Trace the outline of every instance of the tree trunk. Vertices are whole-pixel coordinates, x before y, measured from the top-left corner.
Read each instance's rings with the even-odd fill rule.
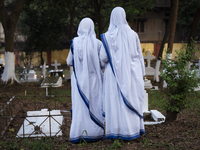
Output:
[[[165,29],[165,34],[162,41],[159,53],[158,58],[158,60],[161,60],[164,48],[166,42],[167,42],[169,35],[169,34],[171,31],[171,26],[173,18],[174,10],[173,8],[174,4],[173,6],[173,1],[171,0],[171,4],[170,13],[169,20]]]
[[[175,121],[177,117],[178,112],[175,111],[171,111],[171,107],[174,107],[176,104],[176,100],[175,99],[171,99],[170,97],[170,106],[168,107],[170,107],[167,111],[166,122],[168,122]]]
[[[168,28],[169,30],[169,23],[165,29],[165,33],[161,44],[158,56],[158,60],[161,60],[162,59],[163,49],[164,51],[164,46],[167,40],[169,33],[168,35],[169,31]]]
[[[16,0],[15,5],[15,7],[10,15],[8,13],[6,8],[4,4],[4,0],[0,0],[0,16],[4,31],[5,37],[5,65],[3,74],[1,80],[6,84],[13,84],[17,82],[20,82],[16,79],[15,75],[15,71],[14,54],[14,30],[16,26],[18,19],[23,7],[25,0]]]
[[[98,3],[98,0],[94,0],[94,4],[96,15],[96,17],[98,25],[97,24],[98,27],[98,31],[97,36],[100,40],[100,34],[102,33],[102,29],[101,16],[100,9],[101,11],[101,4]]]
[[[4,84],[9,85],[16,83],[20,83],[19,82],[16,77],[15,74],[15,69],[14,56],[14,52],[5,52],[5,58],[4,56],[5,60],[5,63],[4,70],[1,80],[2,80]]]
[[[167,111],[166,122],[171,122],[176,120],[178,112],[173,111],[173,112],[170,110]]]
[[[73,4],[72,9],[70,3],[69,3],[70,17],[70,25],[69,38],[71,40],[73,38],[72,35],[73,28],[74,16],[75,9],[77,4],[77,0],[75,0],[74,5]]]
[[[170,13],[170,17],[172,17],[172,22],[170,26],[171,26],[171,28],[169,34],[168,48],[167,53],[172,53],[173,46],[175,33],[176,29],[176,23],[177,19],[178,9],[179,0],[171,0],[172,6],[172,12],[173,10],[172,16]]]

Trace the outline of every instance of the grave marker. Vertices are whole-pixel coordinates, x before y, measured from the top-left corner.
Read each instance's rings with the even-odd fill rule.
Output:
[[[159,77],[160,73],[159,69],[160,69],[161,60],[157,60],[156,63],[156,65],[154,73],[154,81],[159,82]]]
[[[58,64],[56,59],[54,64],[50,64],[53,66],[55,66],[55,70],[58,70],[58,66],[62,66],[61,65],[59,62]]]
[[[29,70],[29,72],[27,76],[28,76],[28,82],[33,82],[37,81],[37,76],[35,71],[33,70]]]
[[[150,56],[150,51],[148,51],[148,55],[147,56],[143,56],[144,59],[147,59],[148,64],[147,65],[148,68],[150,68],[150,63],[151,59],[155,59],[157,57],[153,56]]]
[[[154,68],[150,66],[151,59],[155,59],[157,57],[153,56],[150,56],[150,51],[148,51],[148,55],[147,56],[143,56],[144,59],[147,59],[147,67],[145,67],[145,71],[146,75],[150,75],[153,76],[154,74],[155,69]]]

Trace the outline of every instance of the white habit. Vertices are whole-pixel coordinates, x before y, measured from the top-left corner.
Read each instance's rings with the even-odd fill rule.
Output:
[[[71,42],[71,46],[69,54],[67,59],[67,63],[69,66],[73,66],[73,72],[71,76],[71,86],[72,90],[71,94],[72,98],[72,121],[70,131],[70,139],[72,143],[78,142],[83,139],[87,141],[97,141],[103,139],[103,127],[104,129],[102,111],[103,103],[102,101],[103,75],[101,70],[99,56],[101,48],[104,48],[102,43],[100,40],[96,39],[96,35],[94,29],[94,24],[92,20],[88,18],[84,18],[80,23],[78,29],[78,37],[75,37]]]
[[[107,32],[101,35],[101,38],[103,42],[105,49],[100,52],[100,59],[102,63],[106,63],[104,75],[103,96],[104,103],[103,106],[105,118],[106,125],[105,130],[106,135],[106,139],[115,139],[120,138],[124,140],[129,140],[134,139],[145,133],[143,119],[143,111],[142,109],[144,97],[144,84],[143,77],[145,74],[143,57],[140,45],[140,41],[138,37],[137,33],[132,30],[127,23],[126,19],[126,15],[124,9],[120,7],[115,7],[112,12],[110,19],[110,24]]]

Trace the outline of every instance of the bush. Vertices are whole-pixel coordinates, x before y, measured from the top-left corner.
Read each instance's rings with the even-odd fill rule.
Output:
[[[198,79],[196,75],[196,73],[198,72],[189,70],[188,67],[190,63],[188,60],[190,59],[197,50],[197,48],[193,45],[192,44],[193,49],[189,46],[185,46],[186,52],[182,49],[179,50],[181,51],[176,51],[176,52],[178,56],[175,60],[171,60],[167,54],[165,57],[166,58],[162,60],[163,65],[165,69],[161,73],[161,75],[163,79],[167,84],[168,88],[168,92],[167,92],[169,99],[167,106],[167,114],[166,121],[171,121],[176,120],[177,115],[180,111],[186,107],[186,97],[189,93],[194,91],[194,88],[198,86]]]

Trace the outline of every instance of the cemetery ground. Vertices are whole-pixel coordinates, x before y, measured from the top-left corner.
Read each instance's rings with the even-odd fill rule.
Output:
[[[71,107],[71,86],[70,79],[66,78],[63,81],[63,87],[51,88],[48,89],[49,95],[54,95],[54,97],[50,96],[46,96],[46,89],[40,87],[41,83],[39,68],[37,72],[39,82],[28,82],[12,86],[4,86],[0,85],[0,111],[13,96],[15,96],[13,110],[11,110],[15,115],[3,134],[0,138],[0,149],[17,149],[21,150],[32,149],[77,149],[99,149],[103,150],[116,149],[183,149],[200,149],[200,92],[198,91],[187,97],[188,108],[182,111],[178,116],[177,120],[173,122],[165,123],[154,125],[145,125],[146,134],[136,139],[128,141],[124,141],[120,139],[114,140],[110,140],[104,139],[98,142],[83,142],[75,144],[72,144],[69,139],[69,135],[71,120],[71,113],[65,111],[70,111]],[[55,137],[29,138],[16,138],[17,133],[23,123],[24,118],[16,117],[19,116],[23,116],[27,111],[34,110],[40,110],[45,108],[50,109],[50,110],[57,109],[61,110],[64,117],[63,123],[61,127],[62,131],[62,136]],[[154,84],[159,86],[159,91],[147,90],[149,97],[149,110],[155,109],[166,115],[164,108],[167,100],[166,91],[161,88],[163,84],[151,82]],[[150,115],[145,115],[144,121],[152,120],[151,119]],[[63,73],[69,77],[69,70]],[[67,67],[62,66],[63,70],[67,70]],[[0,115],[0,119],[1,125],[3,120]],[[0,131],[2,131],[1,127]]]

